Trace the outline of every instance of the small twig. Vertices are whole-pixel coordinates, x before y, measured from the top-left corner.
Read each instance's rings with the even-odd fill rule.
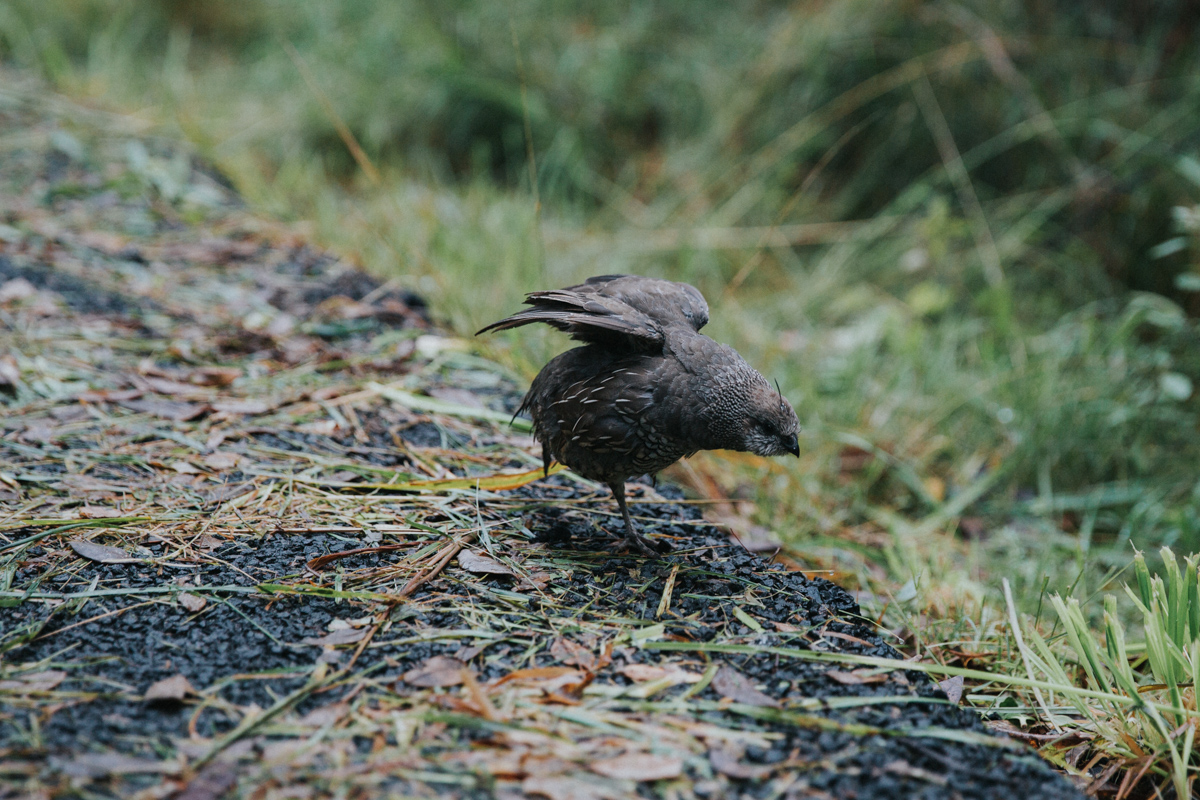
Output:
[[[389,604],[383,612],[378,617],[376,622],[370,628],[370,629],[357,646],[351,658],[338,674],[347,674],[379,630],[390,614],[391,610],[397,604],[393,602]]]
[[[400,597],[409,597],[417,588],[437,576],[445,567],[464,547],[464,542],[455,540],[452,544],[446,547],[443,554],[433,566],[426,571],[416,576],[398,593]]]
[[[473,704],[484,717],[492,722],[499,719],[495,709],[487,695],[476,679],[470,668],[464,667],[461,672],[464,687],[471,699]]]
[[[311,559],[306,566],[311,570],[315,572],[326,566],[333,561],[352,556],[375,553],[408,548],[421,544],[425,540],[416,540],[400,544],[386,545],[371,547],[359,548],[331,553]]]
[[[661,599],[655,615],[656,619],[660,618],[669,608],[676,579],[680,566],[677,562],[673,567],[666,581]]]

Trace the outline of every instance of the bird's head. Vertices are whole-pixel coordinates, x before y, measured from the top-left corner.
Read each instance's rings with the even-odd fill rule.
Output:
[[[742,449],[763,456],[774,456],[788,454],[799,456],[798,434],[799,428],[798,418],[793,408],[782,395],[777,386],[773,388],[763,379],[749,386],[747,409],[742,425]]]

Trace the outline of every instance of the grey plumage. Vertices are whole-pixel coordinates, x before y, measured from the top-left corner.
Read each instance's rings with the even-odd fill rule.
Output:
[[[531,307],[483,328],[479,334],[542,321],[586,343],[552,359],[536,376],[519,410],[530,413],[547,468],[552,457],[584,477],[608,484],[620,506],[629,543],[646,553],[652,552],[630,518],[624,496],[624,481],[636,475],[652,474],[702,449],[733,449],[765,455],[798,454],[796,413],[784,398],[734,350],[698,332],[708,322],[708,307],[701,293],[690,285],[636,276],[609,275],[590,278],[582,285],[528,294],[526,301]]]

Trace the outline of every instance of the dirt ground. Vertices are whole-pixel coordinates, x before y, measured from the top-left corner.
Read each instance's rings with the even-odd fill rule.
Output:
[[[632,486],[633,509],[649,535],[675,549],[659,561],[621,554],[611,545],[621,523],[606,490],[562,471],[544,479],[525,425],[507,423],[522,389],[512,377],[439,332],[421,298],[372,278],[279,225],[249,213],[224,180],[178,145],[147,136],[135,122],[70,105],[8,75],[0,90],[0,797],[273,798],[347,797],[744,798],[1066,798],[1083,796],[1024,745],[996,734],[922,674],[846,657],[899,658],[844,590],[753,555],[703,519],[702,506],[667,484]]]

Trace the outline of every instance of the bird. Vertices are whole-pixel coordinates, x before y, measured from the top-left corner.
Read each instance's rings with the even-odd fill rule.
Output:
[[[525,302],[529,307],[482,328],[476,335],[537,323],[547,324],[583,343],[551,359],[535,377],[516,414],[528,413],[542,450],[544,475],[555,460],[583,477],[608,485],[623,517],[626,545],[650,557],[657,552],[632,522],[626,499],[624,482],[633,477],[654,473],[701,450],[722,449],[745,451],[764,456],[799,455],[797,414],[784,395],[732,348],[699,332],[709,322],[709,308],[701,292],[689,284],[634,275],[597,275],[571,287],[527,293]]]

